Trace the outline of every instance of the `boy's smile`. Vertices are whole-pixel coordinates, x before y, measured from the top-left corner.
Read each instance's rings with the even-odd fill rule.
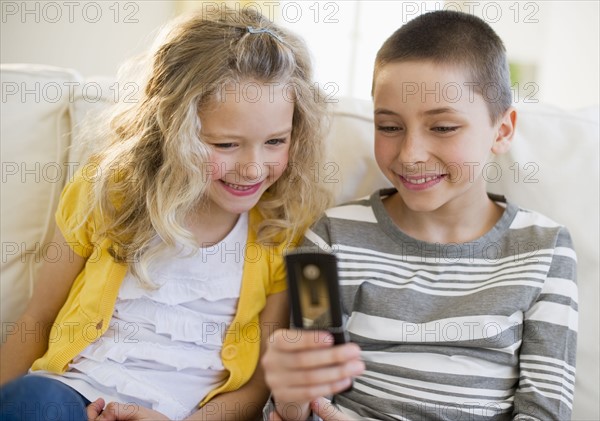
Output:
[[[391,198],[396,216],[432,212],[438,216],[464,214],[474,209],[472,217],[490,206],[482,173],[491,153],[502,153],[508,149],[514,126],[510,110],[492,125],[486,101],[475,91],[467,73],[458,66],[441,65],[428,61],[410,61],[385,64],[377,73],[373,92],[375,113],[375,157],[381,170],[397,189],[399,194]]]
[[[412,176],[408,175],[400,176],[400,178],[405,187],[410,190],[425,190],[433,186],[442,181],[446,174],[436,174],[430,175],[424,174],[426,175],[420,175]]]

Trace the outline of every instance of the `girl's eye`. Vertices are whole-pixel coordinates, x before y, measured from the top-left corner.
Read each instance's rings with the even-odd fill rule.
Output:
[[[377,130],[385,133],[390,133],[397,132],[402,130],[401,127],[395,126],[382,126],[378,125],[377,128]]]
[[[220,143],[216,144],[211,145],[216,148],[223,149],[231,148],[236,145],[233,143]]]
[[[278,138],[276,139],[271,139],[267,141],[266,142],[267,145],[275,145],[284,144],[286,140],[285,138]]]
[[[431,130],[438,132],[439,133],[448,133],[453,132],[459,129],[459,126],[440,126],[439,127],[435,127]]]

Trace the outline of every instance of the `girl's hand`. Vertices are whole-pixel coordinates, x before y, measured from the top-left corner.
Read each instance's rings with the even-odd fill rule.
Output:
[[[105,402],[101,397],[87,406],[87,411],[88,421],[153,421],[170,420],[166,416],[156,411],[134,404],[129,403],[127,404],[112,402],[105,406]]]
[[[360,359],[360,349],[356,344],[350,343],[333,347],[333,338],[328,332],[322,331],[294,330],[281,329],[276,331],[271,335],[262,363],[265,373],[265,379],[272,393],[277,413],[285,419],[305,419],[309,411],[309,403],[316,398],[341,392],[351,385],[352,377],[361,374],[365,368],[364,363]]]
[[[96,420],[101,413],[105,405],[105,403],[104,399],[100,398],[98,398],[98,399],[88,405],[87,409],[87,413],[88,421],[92,421]]]

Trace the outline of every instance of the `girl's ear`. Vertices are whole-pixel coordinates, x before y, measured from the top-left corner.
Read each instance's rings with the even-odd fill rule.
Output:
[[[509,150],[515,133],[517,118],[517,112],[514,107],[510,107],[503,115],[498,123],[498,128],[497,135],[491,150],[495,155],[503,154]]]

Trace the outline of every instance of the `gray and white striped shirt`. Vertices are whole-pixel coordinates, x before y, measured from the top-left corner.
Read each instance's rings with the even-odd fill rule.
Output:
[[[366,372],[354,380],[354,389],[335,397],[334,401],[343,412],[358,419],[397,420],[441,420],[570,419],[573,401],[578,310],[576,276],[576,256],[567,229],[537,213],[522,209],[498,196],[490,196],[506,210],[491,231],[470,243],[438,244],[422,242],[406,235],[393,223],[383,206],[382,197],[394,193],[393,188],[375,192],[370,198],[332,208],[306,234],[304,245],[335,253],[338,259],[342,303],[351,340],[361,346]]]

